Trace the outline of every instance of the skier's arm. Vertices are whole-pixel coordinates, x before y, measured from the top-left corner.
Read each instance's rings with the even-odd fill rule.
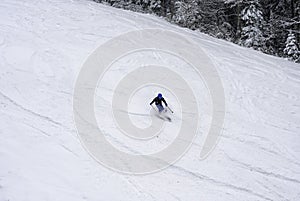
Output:
[[[162,100],[167,108],[168,105],[164,98]]]
[[[155,101],[155,97],[150,104],[151,106]]]

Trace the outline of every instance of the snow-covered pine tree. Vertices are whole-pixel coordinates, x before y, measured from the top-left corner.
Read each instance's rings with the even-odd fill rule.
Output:
[[[217,36],[219,38],[227,38],[226,34],[227,35],[229,35],[231,31],[232,26],[231,25],[227,23],[227,17],[225,13],[225,9],[223,9],[225,3],[219,0],[198,0],[197,2],[198,6],[197,11],[200,14],[197,14],[198,22],[198,26],[200,31],[213,36]]]
[[[134,1],[136,5],[141,5],[144,11],[148,13],[148,12],[153,13],[154,13],[160,16],[161,14],[161,8],[162,10],[161,2],[162,4],[161,0],[138,0]]]
[[[284,51],[285,56],[291,60],[298,62],[300,62],[300,54],[299,47],[297,43],[296,38],[294,34],[290,32],[288,35],[287,39],[285,44],[286,44]]]
[[[194,30],[198,28],[198,19],[199,15],[198,6],[197,0],[179,0],[175,2],[175,13],[173,16],[173,21],[181,26],[189,28]]]
[[[150,10],[157,14],[161,14],[159,13],[161,10],[161,1],[159,0],[150,0],[150,5],[149,6]]]
[[[240,45],[247,47],[251,47],[258,50],[263,50],[264,45],[265,41],[263,34],[263,26],[264,20],[262,15],[262,11],[259,8],[259,4],[258,0],[253,0],[255,1],[249,1],[249,5],[248,5],[242,10],[241,15],[241,19],[243,20],[244,24],[243,28],[242,29],[240,41]]]

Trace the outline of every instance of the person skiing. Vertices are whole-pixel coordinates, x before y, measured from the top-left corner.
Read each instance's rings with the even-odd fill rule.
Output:
[[[160,114],[163,110],[164,110],[164,108],[162,104],[163,101],[166,107],[168,107],[168,105],[166,101],[163,97],[161,93],[159,93],[157,97],[154,98],[150,104],[151,105],[155,102],[156,107],[158,108]]]

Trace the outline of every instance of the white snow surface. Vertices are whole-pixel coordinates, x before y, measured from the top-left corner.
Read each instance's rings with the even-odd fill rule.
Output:
[[[171,201],[180,200],[185,201],[272,200],[276,201],[289,200],[300,201],[300,66],[286,60],[270,56],[195,32],[176,27],[157,17],[121,10],[84,0],[0,0],[0,7],[0,146],[0,201],[86,201]],[[199,159],[203,136],[198,135],[188,152],[177,162],[168,168],[152,174],[140,175],[121,174],[106,168],[94,160],[81,145],[73,119],[72,104],[72,96],[77,76],[84,61],[98,46],[120,34],[145,28],[161,28],[176,31],[195,41],[211,58],[221,78],[225,92],[226,114],[223,132],[214,151],[204,160]],[[109,121],[101,121],[101,114],[97,120],[105,123],[111,143],[125,150],[128,145],[146,153],[156,151],[171,143],[167,140],[175,136],[157,138],[155,143],[143,145],[143,142],[127,142],[118,133],[111,132],[117,128]],[[136,110],[145,110],[139,98],[145,93],[141,90],[133,100],[137,106]],[[158,54],[153,54],[146,61],[160,59],[167,63],[173,61]],[[143,120],[132,117],[132,121],[141,126],[147,125],[148,119]],[[130,66],[139,55],[134,55],[121,64]],[[107,104],[96,103],[97,108],[105,110]],[[204,117],[209,116],[206,109],[202,109]],[[204,108],[209,107],[209,102],[203,101]],[[155,150],[150,149],[156,144]]]

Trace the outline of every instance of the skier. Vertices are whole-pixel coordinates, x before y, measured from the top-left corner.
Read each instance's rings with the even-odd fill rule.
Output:
[[[154,98],[150,104],[151,105],[155,102],[156,107],[158,108],[160,114],[163,110],[164,110],[164,108],[162,104],[163,101],[166,107],[168,107],[168,105],[164,98],[163,97],[161,93],[159,93],[157,97]]]

